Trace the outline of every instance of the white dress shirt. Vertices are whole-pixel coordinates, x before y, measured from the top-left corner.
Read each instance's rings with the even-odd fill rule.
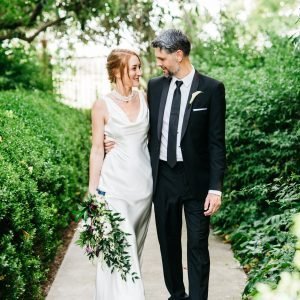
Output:
[[[182,152],[180,146],[181,135],[182,129],[183,120],[186,107],[191,86],[195,72],[194,66],[191,71],[191,72],[183,78],[179,79],[173,76],[170,84],[166,102],[163,119],[161,140],[160,155],[161,160],[167,161],[167,149],[168,141],[169,123],[169,119],[171,111],[171,107],[174,93],[176,86],[175,82],[178,80],[183,82],[180,88],[181,94],[181,100],[179,117],[177,135],[177,147],[176,151],[177,155],[177,161],[183,161]],[[209,190],[209,193],[212,193],[221,196],[221,191]]]

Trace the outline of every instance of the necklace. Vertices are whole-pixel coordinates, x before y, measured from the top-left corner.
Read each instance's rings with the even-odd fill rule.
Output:
[[[119,100],[124,102],[128,102],[127,103],[132,100],[134,95],[133,91],[127,96],[122,95],[118,92],[115,90],[113,90],[112,93],[118,101]]]

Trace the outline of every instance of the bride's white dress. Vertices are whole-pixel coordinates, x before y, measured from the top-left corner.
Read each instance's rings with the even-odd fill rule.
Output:
[[[138,115],[135,121],[131,122],[122,108],[107,95],[103,97],[109,113],[109,119],[105,127],[105,132],[108,137],[112,137],[116,143],[114,147],[106,156],[103,163],[99,184],[99,189],[106,192],[106,198],[110,206],[116,211],[120,213],[125,220],[122,223],[122,229],[126,232],[130,233],[128,240],[131,246],[127,249],[131,257],[132,269],[141,278],[133,282],[128,275],[127,281],[122,280],[120,274],[115,271],[112,273],[105,263],[98,263],[96,281],[96,300],[141,300],[145,299],[140,265],[142,251],[148,227],[151,211],[152,179],[150,162],[150,158],[147,145],[147,137],[149,126],[149,111],[143,94],[139,92],[140,110]]]

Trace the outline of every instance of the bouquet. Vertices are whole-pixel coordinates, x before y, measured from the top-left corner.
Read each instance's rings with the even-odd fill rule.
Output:
[[[83,204],[79,206],[79,210],[76,214],[78,219],[82,219],[81,223],[78,229],[80,233],[79,239],[75,243],[85,249],[85,253],[91,261],[97,258],[105,262],[112,272],[116,269],[120,274],[122,279],[126,281],[128,275],[130,275],[133,281],[139,278],[136,272],[131,272],[131,264],[130,257],[126,250],[130,245],[126,238],[129,234],[121,230],[120,223],[124,220],[118,212],[116,212],[109,208],[107,201],[105,199],[105,192],[97,190],[98,194],[97,196],[89,194],[83,201]]]

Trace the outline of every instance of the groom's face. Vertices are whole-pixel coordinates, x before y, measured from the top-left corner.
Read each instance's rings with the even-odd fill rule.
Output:
[[[165,49],[155,48],[155,51],[156,63],[163,71],[163,73],[165,77],[169,77],[175,75],[179,70],[179,65],[178,56],[177,52],[172,53],[168,53]]]

